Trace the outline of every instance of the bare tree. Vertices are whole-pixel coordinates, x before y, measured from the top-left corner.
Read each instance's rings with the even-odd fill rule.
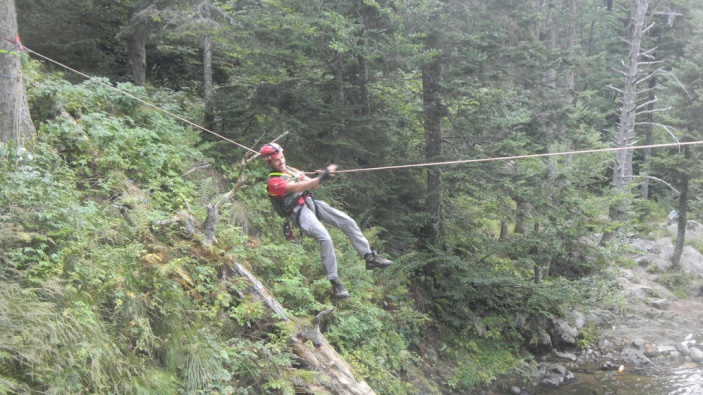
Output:
[[[20,144],[23,139],[32,137],[36,131],[28,111],[28,105],[21,72],[20,52],[22,48],[18,34],[15,4],[14,0],[0,0],[0,128],[0,142],[14,141]]]
[[[679,82],[672,74],[663,68],[656,66],[662,62],[654,57],[657,47],[642,51],[642,42],[646,33],[655,26],[654,22],[649,23],[647,14],[649,6],[648,0],[631,0],[629,39],[625,41],[629,44],[629,55],[627,63],[623,62],[623,68],[624,84],[622,89],[611,86],[609,87],[622,95],[619,126],[616,141],[617,147],[622,149],[616,151],[613,169],[612,184],[617,192],[627,192],[631,182],[635,177],[633,173],[633,150],[627,149],[634,146],[637,138],[636,127],[645,127],[645,142],[650,143],[652,126],[658,126],[667,131],[674,140],[678,142],[678,138],[671,132],[668,126],[654,123],[654,113],[671,110],[668,108],[660,108],[656,106],[658,99],[654,93],[657,88],[657,77],[661,76],[670,77]],[[640,178],[644,180],[641,192],[645,197],[648,193],[648,180],[657,180],[656,177],[650,177],[648,170],[649,152],[645,152],[645,161]],[[610,207],[610,217],[614,220],[620,220],[626,209],[617,203]],[[655,16],[665,16],[670,25],[678,14],[673,12],[656,12]],[[608,242],[613,237],[613,232],[605,232],[600,243]],[[643,117],[644,121],[637,121],[637,117]]]
[[[631,4],[630,17],[629,55],[627,63],[623,62],[624,69],[620,71],[624,76],[624,84],[622,89],[610,86],[610,88],[616,90],[622,95],[619,124],[616,142],[617,148],[627,148],[635,145],[635,122],[637,111],[642,107],[637,104],[638,94],[638,84],[644,80],[651,78],[653,73],[643,77],[641,67],[644,63],[640,61],[644,55],[641,51],[641,46],[644,33],[647,29],[645,23],[648,6],[648,0],[632,0]],[[616,151],[613,167],[612,184],[616,191],[625,192],[632,179],[632,162],[633,150],[622,149]],[[614,220],[619,220],[625,210],[617,203],[610,207],[610,217]],[[614,234],[610,231],[604,233],[601,241],[601,245],[611,240]]]
[[[645,19],[648,7],[648,0],[632,0],[631,20],[630,49],[627,67],[623,72],[625,79],[624,88],[620,91],[622,95],[622,102],[620,110],[620,119],[617,137],[617,147],[624,148],[633,146],[635,142],[635,120],[638,109],[637,101],[638,95],[638,84],[643,79],[640,67],[641,63],[640,59],[643,55],[640,51],[644,30]],[[616,189],[622,191],[629,185],[632,177],[632,150],[617,150],[615,156],[612,183]]]

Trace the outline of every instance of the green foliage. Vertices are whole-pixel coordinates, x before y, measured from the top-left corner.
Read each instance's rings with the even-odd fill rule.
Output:
[[[125,100],[124,96],[91,80],[76,87],[49,83],[49,87],[39,91],[37,95],[55,103],[66,111],[80,117],[80,123],[74,119],[60,118],[53,122],[44,124],[41,131],[49,142],[56,147],[68,163],[81,171],[77,176],[83,188],[101,190],[108,194],[113,193],[123,188],[126,181],[135,182],[143,189],[150,192],[155,201],[150,203],[158,206],[171,205],[171,210],[188,203],[195,186],[181,177],[193,164],[202,159],[202,155],[193,149],[187,149],[197,142],[196,138],[173,118],[151,112],[145,117],[144,109],[134,104],[135,100]],[[122,84],[119,88],[137,96],[145,96],[144,89],[132,87],[128,84]],[[164,105],[173,107],[178,103],[162,93],[153,96]],[[173,200],[172,193],[179,197]]]
[[[659,283],[668,289],[677,297],[683,299],[689,297],[691,293],[691,285],[695,279],[691,275],[679,272],[666,272],[659,275],[657,282]]]
[[[290,164],[308,171],[334,162],[346,170],[427,162],[423,95],[434,94],[441,113],[442,160],[479,159],[609,148],[618,117],[618,97],[602,87],[619,85],[616,68],[628,49],[620,44],[626,14],[591,2],[574,2],[574,9],[528,1],[420,2],[334,2],[320,1],[218,2],[209,16],[185,3],[160,4],[152,22],[178,21],[148,33],[148,80],[174,90],[112,82],[105,77],[123,77],[125,44],[134,2],[26,0],[18,4],[21,34],[31,48],[84,72],[103,75],[75,85],[27,60],[24,65],[30,110],[39,130],[35,142],[0,144],[0,393],[169,393],[291,394],[300,380],[312,384],[322,377],[298,366],[287,344],[294,328],[279,322],[258,299],[248,296],[248,283],[231,277],[227,268],[233,259],[247,266],[295,318],[306,321],[331,305],[316,242],[306,237],[291,244],[280,239],[280,220],[271,213],[262,185],[267,173],[261,161],[249,165],[243,189],[220,210],[216,244],[204,248],[186,228],[183,214],[199,227],[209,207],[234,183],[243,151],[209,133],[198,134],[180,120],[108,87],[112,86],[195,122],[202,118],[200,45],[205,33],[213,39],[213,131],[251,147],[285,130],[291,132],[283,142]],[[369,272],[341,233],[332,229],[342,276],[351,294],[321,326],[325,336],[379,394],[466,392],[488,384],[517,364],[517,346],[529,344],[541,321],[580,307],[623,303],[609,266],[629,264],[624,236],[632,230],[643,235],[662,220],[678,196],[662,183],[651,185],[649,201],[609,192],[611,152],[442,166],[441,209],[446,234],[430,239],[426,168],[392,169],[341,174],[314,193],[355,217],[374,246],[397,262],[384,272]],[[700,116],[700,52],[696,19],[681,3],[683,15],[672,24],[655,24],[658,43],[673,58],[680,84],[657,79],[672,90],[659,99],[676,110],[665,120],[678,130],[654,127],[653,142],[668,142],[672,136],[693,142]],[[700,217],[698,161],[663,149],[647,164],[636,154],[635,165],[677,187],[688,177],[691,218]],[[435,61],[444,71],[434,93],[425,91],[423,67]],[[689,279],[668,273],[661,280],[677,292],[687,289]],[[629,211],[620,223],[609,221],[607,208],[616,203]],[[597,245],[597,234],[623,229],[607,247]],[[581,345],[595,341],[588,329]]]
[[[632,226],[640,235],[647,235],[653,230],[653,226],[660,227],[661,224],[666,224],[669,220],[668,215],[673,206],[666,203],[662,204],[662,203],[650,200],[636,199],[632,201],[633,217]]]
[[[600,333],[600,329],[596,325],[592,324],[588,324],[580,330],[580,336],[577,340],[577,348],[583,350],[591,348],[597,345]]]
[[[329,324],[329,332],[325,334],[328,341],[341,349],[344,356],[357,373],[368,379],[377,391],[389,394],[400,394],[413,393],[412,387],[397,378],[395,372],[407,370],[411,365],[417,362],[417,357],[408,351],[409,340],[418,335],[427,318],[404,304],[393,309],[385,310],[376,306],[352,301],[351,305],[335,314],[334,320]]]
[[[446,385],[454,391],[466,391],[479,386],[488,386],[501,375],[510,372],[520,361],[514,356],[514,352],[503,343],[488,341],[459,341],[456,345],[448,347],[441,353],[450,359],[459,362],[446,379]]]
[[[289,371],[294,357],[285,345],[285,338],[280,338],[272,343],[259,340],[250,340],[243,338],[232,338],[227,343],[222,354],[227,358],[229,370],[234,372],[234,378],[242,383],[234,393],[239,394],[273,393],[292,394],[293,390],[291,383],[296,379],[284,372]],[[299,378],[310,382],[311,376],[306,372],[301,372]]]
[[[193,331],[171,338],[172,342],[167,349],[165,355],[166,366],[168,370],[178,374],[182,379],[180,387],[187,392],[194,393],[199,389],[206,388],[211,385],[220,386],[225,384],[231,379],[230,374],[225,368],[226,357],[222,355],[222,345],[217,343],[210,333],[204,331],[200,332]]]

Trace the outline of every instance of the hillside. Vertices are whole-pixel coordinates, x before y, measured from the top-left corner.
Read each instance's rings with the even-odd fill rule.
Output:
[[[267,171],[261,162],[221,160],[222,147],[209,142],[187,124],[105,87],[110,81],[94,80],[73,84],[34,65],[29,71],[35,84],[27,92],[39,131],[35,140],[19,145],[12,141],[0,146],[0,261],[0,345],[0,393],[45,393],[194,394],[312,393],[455,394],[486,388],[522,362],[525,355],[550,353],[536,344],[537,335],[553,329],[553,320],[578,307],[603,306],[618,302],[617,280],[603,270],[614,263],[582,237],[592,225],[599,197],[579,196],[581,205],[572,204],[577,192],[564,186],[566,217],[553,216],[553,226],[501,237],[502,223],[470,196],[457,196],[447,244],[441,248],[424,240],[405,245],[380,226],[365,226],[363,232],[374,244],[394,253],[395,265],[383,271],[368,271],[341,233],[332,231],[343,277],[352,297],[334,303],[318,260],[317,243],[306,237],[290,243],[281,239],[281,221],[272,211],[262,187]],[[179,114],[198,114],[201,103],[180,92],[121,84],[119,89]],[[315,196],[343,206],[348,178],[340,177]]]

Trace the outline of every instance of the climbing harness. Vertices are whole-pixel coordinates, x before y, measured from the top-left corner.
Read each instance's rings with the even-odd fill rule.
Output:
[[[272,195],[268,189],[268,184],[267,182],[266,189],[275,212],[280,216],[284,218],[290,216],[298,205],[301,204],[301,198],[304,198],[306,192],[309,194],[309,191],[294,193],[291,193],[284,196]],[[291,177],[290,173],[274,172],[269,172],[269,180],[273,178],[280,178],[288,182],[295,182],[299,181],[298,177]]]
[[[275,212],[281,217],[285,219],[282,228],[282,233],[287,240],[295,240],[295,236],[292,228],[300,224],[299,220],[303,207],[311,203],[315,215],[319,220],[319,215],[317,205],[313,196],[309,190],[296,193],[292,193],[282,196],[273,195],[268,190],[268,184],[267,182],[266,189]],[[272,178],[281,178],[289,182],[296,182],[300,181],[298,175],[303,173],[293,169],[297,174],[292,178],[290,173],[276,172],[269,172],[269,180]],[[302,228],[301,230],[301,238],[303,237]]]

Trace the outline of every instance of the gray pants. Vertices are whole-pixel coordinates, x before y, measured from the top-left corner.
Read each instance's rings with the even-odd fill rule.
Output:
[[[314,201],[310,198],[305,198],[305,204],[295,209],[292,215],[294,222],[297,218],[297,224],[301,229],[303,234],[317,240],[320,246],[320,253],[322,264],[328,279],[333,279],[338,278],[337,267],[337,260],[332,240],[328,231],[325,227],[322,222],[335,226],[343,232],[349,239],[353,246],[362,257],[371,251],[369,243],[354,220],[350,216],[343,212],[330,206],[324,202],[318,200]],[[316,217],[315,206],[317,206],[317,215]]]

